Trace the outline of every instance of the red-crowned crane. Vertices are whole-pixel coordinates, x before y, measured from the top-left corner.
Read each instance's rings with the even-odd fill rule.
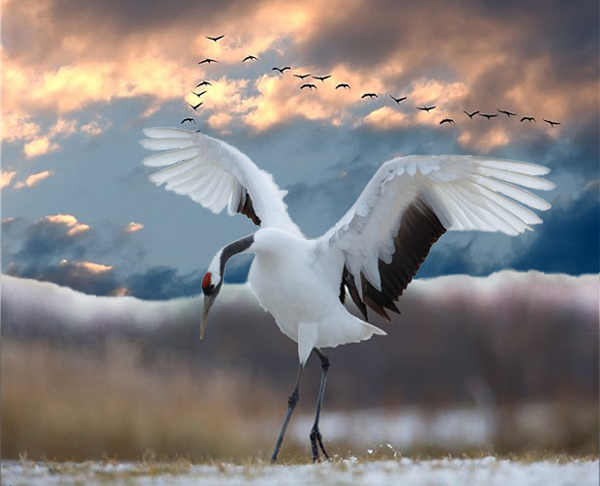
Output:
[[[256,253],[247,279],[260,305],[273,316],[281,331],[298,344],[299,366],[295,387],[288,401],[288,408],[272,457],[276,462],[290,418],[299,398],[299,390],[303,367],[313,351],[321,360],[322,373],[314,423],[310,435],[313,461],[319,460],[320,451],[328,458],[319,429],[319,419],[330,361],[322,349],[365,340],[375,334],[386,335],[383,330],[368,323],[368,308],[389,320],[387,311],[399,312],[394,303],[415,275],[435,242],[448,230],[502,232],[514,236],[543,221],[526,206],[542,211],[551,207],[546,201],[517,185],[538,190],[552,190],[556,185],[538,176],[548,174],[549,168],[528,163],[471,156],[413,156],[393,158],[380,167],[355,203],[336,225],[319,238],[307,239],[289,216],[283,199],[286,193],[278,188],[270,174],[260,169],[245,155],[229,144],[201,133],[172,128],[151,128],[143,131],[150,138],[140,142],[147,149],[168,151],[144,159],[144,164],[151,167],[169,166],[150,176],[150,180],[178,194],[187,195],[215,213],[227,208],[230,216],[241,212],[261,228],[255,233],[225,246],[213,258],[203,279],[204,306],[200,327],[200,338],[204,335],[210,309],[222,287],[225,267],[229,258],[243,252]],[[363,319],[354,316],[343,306],[347,292],[361,312]]]

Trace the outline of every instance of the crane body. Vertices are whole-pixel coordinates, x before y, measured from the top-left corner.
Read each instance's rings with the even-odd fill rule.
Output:
[[[319,419],[330,362],[323,349],[363,341],[375,335],[386,335],[385,331],[369,323],[369,310],[390,321],[388,312],[399,312],[395,304],[417,272],[435,242],[448,230],[500,232],[515,236],[543,221],[527,207],[543,211],[551,207],[545,200],[525,189],[550,190],[555,185],[540,176],[549,173],[549,168],[524,162],[471,156],[413,156],[392,158],[379,168],[355,203],[336,225],[319,238],[307,239],[292,221],[283,200],[286,192],[279,189],[271,175],[259,169],[246,155],[224,142],[201,133],[171,128],[152,128],[143,131],[151,139],[140,141],[144,147],[165,152],[146,158],[143,164],[153,167],[167,167],[150,176],[150,180],[179,194],[187,195],[215,213],[227,208],[229,215],[242,213],[260,227],[255,233],[223,247],[213,258],[203,279],[204,306],[200,327],[200,338],[204,335],[210,310],[222,287],[225,264],[238,253],[255,253],[247,280],[260,305],[273,316],[280,330],[298,344],[299,368],[295,387],[288,400],[288,409],[272,457],[276,461],[292,414],[299,398],[299,388],[304,366],[313,352],[320,358],[322,374],[314,424],[310,434],[313,462],[320,458],[320,451],[328,458],[319,429]],[[360,318],[350,313],[344,305],[348,295],[362,314]]]

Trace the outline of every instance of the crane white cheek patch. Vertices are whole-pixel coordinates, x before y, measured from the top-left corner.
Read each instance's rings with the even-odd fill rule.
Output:
[[[298,330],[298,348],[299,358],[301,365],[304,365],[308,359],[312,350],[317,342],[318,332],[317,324],[313,323],[300,323]]]

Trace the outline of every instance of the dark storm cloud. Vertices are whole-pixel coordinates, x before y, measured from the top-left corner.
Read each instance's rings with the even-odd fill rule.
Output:
[[[559,68],[577,68],[583,74],[594,75],[593,67],[598,65],[596,58],[598,3],[591,1],[578,2],[576,9],[564,2],[539,0],[524,3],[517,0],[495,1],[470,0],[447,2],[436,0],[417,2],[390,0],[378,0],[371,2],[356,2],[335,14],[319,17],[314,32],[300,48],[309,61],[330,66],[340,62],[349,63],[357,67],[377,66],[394,54],[401,54],[400,60],[407,62],[409,67],[447,65],[450,69],[456,59],[480,55],[482,47],[494,47],[508,54],[528,58],[550,55],[560,61]],[[565,73],[557,72],[557,78]]]
[[[21,228],[21,235],[16,232],[6,235],[2,242],[3,248],[3,261],[12,261],[26,268],[25,274],[29,276],[43,270],[53,263],[65,258],[74,259],[80,259],[87,253],[88,249],[94,238],[94,232],[89,230],[73,234],[68,234],[74,228],[64,224],[52,222],[45,218]],[[8,245],[14,245],[16,241],[20,241],[20,247],[11,252]]]
[[[130,295],[146,300],[164,300],[179,297],[198,295],[201,291],[201,282],[205,272],[200,270],[181,275],[174,269],[170,267],[153,267],[144,273],[140,273],[127,277],[127,282],[126,286],[130,291]]]
[[[118,275],[112,270],[97,272],[90,269],[75,262],[60,262],[62,263],[50,265],[44,268],[39,267],[35,270],[31,267],[25,267],[21,272],[18,266],[16,271],[10,273],[9,275],[55,283],[62,286],[69,287],[84,293],[94,295],[111,295],[120,287]]]
[[[86,2],[75,0],[50,0],[44,3],[37,0],[18,0],[3,5],[3,45],[8,55],[26,62],[41,63],[47,58],[62,64],[70,61],[59,56],[65,39],[74,39],[87,45],[86,56],[100,57],[113,55],[116,49],[121,49],[128,39],[150,36],[155,32],[176,27],[181,33],[181,39],[191,39],[200,33],[213,34],[211,27],[225,20],[229,14],[245,15],[245,10],[252,7],[252,2],[243,0],[226,0],[215,2],[208,0],[179,0],[171,3],[160,0],[150,0],[142,2],[135,0],[97,0]]]
[[[118,278],[103,258],[115,252],[125,259],[132,254],[132,250],[139,253],[140,249],[126,243],[127,236],[111,230],[111,224],[99,231],[86,225],[70,215],[56,215],[42,218],[32,223],[19,219],[19,225],[4,235],[2,240],[3,264],[6,273],[10,275],[53,282],[78,289],[84,292],[102,295],[108,294],[118,286]]]
[[[75,226],[57,222],[44,218],[32,223],[19,219],[9,219],[3,222],[3,261],[6,275],[51,282],[93,295],[112,295],[125,290],[130,295],[147,300],[161,300],[198,295],[201,291],[201,282],[206,269],[202,268],[186,273],[168,266],[156,266],[145,269],[144,251],[131,235],[122,230],[117,231],[110,225],[105,225],[99,230],[92,228],[73,234],[68,234]],[[248,254],[231,260],[225,274],[225,283],[241,283],[246,281],[251,258]],[[116,257],[119,261],[111,265],[105,264],[107,257],[114,261]]]
[[[529,270],[533,268],[549,273],[560,272],[575,275],[586,273],[600,273],[600,213],[599,196],[597,188],[587,191],[573,204],[554,211],[552,218],[548,218],[539,229],[539,237],[527,252],[512,262],[511,268],[518,270]]]
[[[317,20],[312,32],[297,48],[304,61],[314,63],[326,70],[342,62],[357,70],[372,72],[374,76],[383,75],[388,67],[402,65],[402,71],[386,75],[391,90],[404,89],[420,77],[466,82],[468,93],[454,109],[462,122],[469,122],[462,114],[463,109],[495,112],[497,108],[509,108],[521,115],[532,114],[539,118],[557,116],[570,120],[593,120],[597,115],[597,84],[599,68],[598,51],[598,3],[590,1],[579,2],[576,8],[564,2],[539,0],[525,3],[516,0],[443,2],[433,0],[422,2],[401,2],[393,0],[380,0],[373,2],[356,2],[334,15],[324,15]],[[473,123],[469,126],[477,135],[489,129],[491,125]]]

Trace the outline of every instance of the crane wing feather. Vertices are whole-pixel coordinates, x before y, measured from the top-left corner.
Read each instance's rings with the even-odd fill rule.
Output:
[[[547,174],[550,170],[543,166],[515,161],[467,156],[411,156],[392,159],[381,166],[356,202],[334,227],[321,237],[317,247],[321,251],[335,251],[343,254],[342,284],[367,320],[367,307],[389,320],[388,311],[399,312],[394,303],[402,294],[429,253],[431,246],[448,230],[462,231],[473,230],[505,233],[514,236],[543,221],[525,206],[544,211],[551,206],[543,199],[516,185],[539,190],[549,190],[555,187],[553,183],[538,176]]]
[[[166,189],[181,195],[187,195],[193,200],[214,212],[219,214],[226,206],[229,215],[240,213],[246,215],[256,224],[262,227],[272,227],[281,229],[297,235],[302,235],[287,213],[287,207],[283,201],[286,192],[280,190],[274,181],[272,175],[260,169],[244,154],[234,147],[222,141],[198,132],[172,128],[148,128],[143,131],[149,138],[140,142],[146,149],[167,151],[149,157],[143,160],[144,164],[151,167],[166,167],[150,176],[150,180],[158,185],[165,184]]]

